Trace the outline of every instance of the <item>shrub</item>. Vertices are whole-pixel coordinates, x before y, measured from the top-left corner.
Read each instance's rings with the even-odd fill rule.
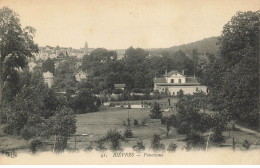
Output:
[[[153,139],[152,137],[151,148],[154,150],[164,150],[165,149],[165,145],[161,143],[160,142],[160,136],[158,134],[154,134]]]
[[[104,140],[102,139],[100,139],[94,142],[97,143],[96,150],[101,151],[107,150],[106,149],[106,148],[104,144]]]
[[[191,132],[191,127],[189,123],[188,122],[185,122],[181,123],[177,131],[178,131],[179,134],[187,134]]]
[[[28,140],[36,136],[36,133],[34,128],[32,127],[24,127],[20,132],[21,136],[26,140]]]
[[[142,125],[145,126],[147,122],[147,119],[142,119]]]
[[[29,148],[32,153],[36,153],[37,149],[37,147],[43,146],[42,145],[42,141],[41,141],[38,139],[32,139],[29,143]]]
[[[134,121],[134,125],[136,126],[140,123],[137,122],[139,121],[135,119]]]
[[[243,144],[241,145],[243,146],[245,150],[249,150],[250,146],[250,144],[248,140],[244,140]]]
[[[130,120],[131,121],[128,117],[127,122],[128,122],[128,126],[131,126]]]
[[[203,148],[205,145],[204,137],[197,133],[193,133],[195,132],[191,133],[187,134],[187,135],[184,141],[186,141],[186,147],[189,148],[193,147],[196,148]]]
[[[145,150],[145,147],[142,140],[138,140],[140,141],[137,141],[137,144],[133,146],[133,149],[137,151],[140,151]]]
[[[222,132],[221,128],[217,127],[215,127],[213,133],[211,137],[210,135],[210,139],[214,144],[218,145],[221,144],[225,142],[225,138],[224,137],[222,134]]]
[[[172,152],[176,151],[177,147],[177,145],[172,142],[171,142],[168,147],[167,150],[168,151]]]
[[[121,150],[121,147],[120,140],[125,140],[125,136],[124,138],[116,129],[112,129],[108,131],[106,135],[103,139],[105,140],[103,141],[108,141],[112,144],[110,144],[110,148],[113,150]]]
[[[184,93],[182,89],[178,91],[177,94],[178,99],[182,99],[184,97]]]
[[[92,151],[93,149],[93,143],[91,142],[88,146],[88,147],[83,150],[87,151]]]
[[[153,119],[160,119],[162,117],[162,113],[159,103],[157,103],[155,102],[153,107],[151,111],[149,112],[151,112],[150,117]]]
[[[124,136],[127,138],[132,138],[133,136],[132,130],[128,128],[127,128],[124,133]]]
[[[199,125],[199,130],[202,132],[204,132],[210,129],[211,127],[212,129],[212,120],[211,116],[205,113],[201,114]]]
[[[56,138],[55,147],[55,151],[58,152],[63,152],[65,148],[66,150],[67,146],[67,137],[59,136]]]

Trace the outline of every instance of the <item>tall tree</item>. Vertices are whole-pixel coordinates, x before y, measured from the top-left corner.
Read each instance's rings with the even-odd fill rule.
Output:
[[[12,74],[20,68],[24,68],[27,65],[26,58],[34,56],[33,53],[38,52],[38,48],[36,44],[35,44],[33,40],[34,34],[36,30],[33,28],[28,26],[22,29],[19,18],[18,14],[13,11],[7,7],[0,8],[0,67],[0,107],[2,106],[3,96],[3,90],[5,82],[8,78],[12,77]]]

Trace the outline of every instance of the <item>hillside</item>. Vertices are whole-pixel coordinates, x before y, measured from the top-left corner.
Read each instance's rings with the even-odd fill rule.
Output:
[[[218,55],[219,49],[218,45],[216,44],[218,41],[218,37],[209,37],[211,38],[206,38],[202,40],[190,43],[177,46],[175,46],[168,48],[153,50],[149,50],[150,54],[153,55],[160,55],[163,53],[161,52],[168,51],[169,53],[173,53],[179,50],[181,50],[187,54],[189,56],[193,49],[197,49],[197,50],[200,54],[204,54],[207,52],[211,53],[215,55]]]

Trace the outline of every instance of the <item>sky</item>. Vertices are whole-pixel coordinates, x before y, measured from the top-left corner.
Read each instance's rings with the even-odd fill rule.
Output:
[[[237,11],[255,11],[260,10],[260,0],[0,0],[0,8],[7,6],[20,15],[21,23],[23,27],[28,26],[34,27],[37,31],[34,40],[40,46],[44,46],[48,45],[53,46],[80,48],[84,47],[86,40],[90,48],[94,48],[101,47],[109,49],[124,49],[131,46],[145,48],[164,48],[196,41],[206,38],[220,35],[224,25],[235,15]]]

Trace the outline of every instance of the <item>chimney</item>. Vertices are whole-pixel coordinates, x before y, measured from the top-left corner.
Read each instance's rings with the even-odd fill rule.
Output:
[[[182,70],[182,75],[184,75],[184,70]]]

